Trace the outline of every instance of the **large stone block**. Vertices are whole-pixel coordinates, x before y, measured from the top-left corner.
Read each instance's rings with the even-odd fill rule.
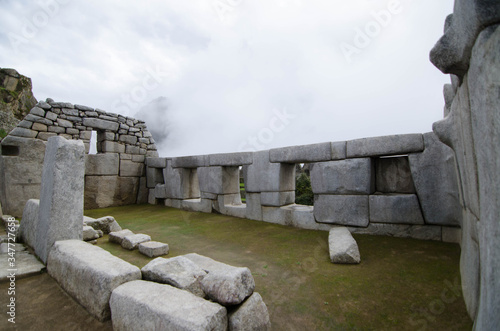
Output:
[[[406,224],[424,224],[424,220],[420,208],[417,196],[412,194],[396,195],[371,195],[369,201],[369,208],[370,222],[379,223]]]
[[[207,274],[202,268],[184,256],[178,256],[170,259],[161,258],[157,258],[151,261],[145,266],[141,270],[144,280],[148,280],[171,285],[177,288],[188,291],[199,297],[205,297],[205,294],[202,288],[201,281]]]
[[[347,143],[344,141],[340,142],[333,142],[331,143],[332,155],[332,160],[339,160],[344,159],[347,157],[346,152],[346,147]]]
[[[327,224],[317,223],[314,216],[314,206],[309,206],[292,204],[292,205],[285,206],[280,208],[284,215],[285,220],[284,224],[304,229],[314,230],[329,231],[333,225]]]
[[[423,240],[428,240],[441,241],[442,235],[442,226],[424,225],[415,225],[393,224],[374,223],[370,223],[368,227],[364,228],[358,228],[350,227],[349,229],[351,233],[360,234],[376,235],[418,239]]]
[[[167,160],[166,158],[148,157],[146,159],[146,164],[148,167],[155,168],[165,168],[167,164]]]
[[[248,193],[247,191],[246,196],[246,212],[245,217],[252,220],[257,220],[261,221],[262,219],[262,213],[261,196],[260,198],[261,193]]]
[[[360,158],[358,159],[351,159],[336,161],[314,163],[310,172],[311,176],[311,185],[314,194],[341,194],[345,195],[368,194],[373,193],[375,189],[375,182],[373,165],[370,158]]]
[[[261,205],[264,206],[273,206],[278,207],[287,205],[292,204],[295,202],[295,191],[291,191],[289,192],[262,192],[261,195]]]
[[[239,167],[202,167],[197,169],[198,175],[200,191],[202,192],[217,194],[235,194],[240,192],[239,179]]]
[[[36,243],[37,230],[38,224],[38,219],[39,205],[40,201],[36,199],[29,199],[26,203],[23,213],[22,218],[19,229],[19,234],[21,238],[22,242],[31,247],[34,247]]]
[[[102,141],[100,144],[100,152],[107,153],[125,153],[125,145],[112,141]]]
[[[128,160],[120,160],[120,177],[140,177],[144,175],[144,164],[140,163],[138,163]]]
[[[171,161],[167,161],[167,167],[163,171],[163,175],[165,180],[166,186],[167,197],[174,199],[191,199],[200,198],[200,192],[198,176],[196,169],[176,168],[171,168]]]
[[[271,330],[271,324],[267,307],[259,293],[255,292],[239,306],[228,314],[229,322],[229,331],[240,331],[255,330],[264,331]]]
[[[254,193],[263,192],[295,191],[295,164],[275,163],[271,163],[269,159],[269,151],[262,151],[260,152],[255,152],[253,156],[253,163],[243,167],[245,187],[246,192]]]
[[[138,249],[140,253],[147,256],[151,258],[169,254],[169,245],[167,244],[155,241],[149,241],[147,242],[143,242],[138,245]]]
[[[395,135],[378,137],[366,138],[352,140],[347,142],[347,149],[346,153],[348,158],[360,157],[379,156],[399,155],[404,154],[423,151],[424,147],[422,135],[420,134],[405,134],[403,135]]]
[[[459,184],[456,171],[456,166],[455,155],[452,149],[440,142],[434,133],[428,133],[423,135],[426,147],[424,152],[416,154],[410,154],[409,159],[414,181],[426,224],[459,226],[461,223],[461,209],[459,191]]]
[[[149,235],[143,234],[131,234],[133,235],[128,235],[124,237],[121,243],[122,247],[129,250],[133,250],[137,248],[139,244],[151,241],[151,237]]]
[[[368,196],[354,195],[315,195],[314,208],[314,215],[317,222],[341,225],[365,227],[369,225],[369,207]]]
[[[253,293],[255,286],[255,282],[249,269],[245,267],[234,267],[214,260],[204,256],[192,253],[192,254],[183,255],[209,273],[201,281],[202,287],[204,291],[210,299],[224,305],[233,305],[240,304],[247,297]]]
[[[91,127],[95,129],[105,130],[114,132],[118,131],[119,127],[119,123],[101,119],[95,118],[83,118],[83,125],[87,127]]]
[[[85,176],[85,209],[92,209],[135,204],[136,202],[139,183],[139,178],[137,177],[100,176]]]
[[[84,224],[88,226],[90,226],[96,230],[100,230],[101,231],[105,234],[109,234],[111,232],[115,232],[123,230],[113,216],[107,216],[96,219],[84,216]]]
[[[46,150],[42,176],[41,193],[35,250],[36,255],[45,263],[51,247],[57,240],[76,239],[82,240],[83,203],[85,160],[85,149],[82,141],[74,140],[67,140],[58,136],[49,138]]]
[[[415,189],[408,159],[408,157],[391,157],[387,158],[378,158],[375,160],[376,186],[375,191],[383,193],[415,193]],[[411,155],[419,155],[423,153],[413,154]]]
[[[172,158],[172,164],[171,162],[173,168],[192,168],[203,167],[208,166],[208,156],[204,155],[200,155],[202,156],[192,156],[178,157]]]
[[[227,313],[226,308],[216,303],[210,302],[187,292],[168,285],[145,281],[133,281],[120,286],[113,291],[110,301],[112,316],[113,329],[118,331],[131,330],[163,330],[192,331],[196,330],[225,331],[227,327]]]
[[[141,279],[141,272],[139,268],[114,256],[108,252],[101,248],[79,240],[66,240],[56,242],[53,246],[48,257],[47,266],[48,272],[59,284],[64,290],[78,302],[94,317],[100,321],[106,320],[110,318],[110,310],[109,301],[113,290],[122,284],[135,280]]]
[[[499,95],[500,85],[499,77],[500,73],[500,25],[495,25],[482,30],[473,48],[468,77],[470,92],[470,108],[472,116],[472,128],[476,155],[479,184],[480,208],[479,237],[481,278],[480,283],[480,298],[478,312],[475,324],[476,330],[484,330],[497,328],[500,323],[500,257],[500,224],[499,220],[500,210],[500,155],[499,147],[500,143],[500,99]],[[493,19],[498,23],[500,15],[500,3],[496,1],[476,1],[476,11],[482,18]]]
[[[480,31],[486,26],[500,22],[500,5],[497,1],[477,0],[456,0],[455,2],[453,14],[447,17],[444,34],[439,40],[431,51],[430,56],[431,62],[444,73],[448,73],[463,77],[468,69],[473,46]]]
[[[11,132],[10,130],[9,135],[19,137],[30,138],[34,138],[37,136],[38,132],[39,131],[36,131],[28,129],[21,127],[15,127]]]
[[[121,230],[114,232],[110,232],[108,238],[109,242],[116,243],[120,245],[125,237],[134,234],[131,230],[127,229],[123,229],[125,230]]]
[[[148,188],[153,188],[158,184],[163,184],[165,183],[164,174],[163,168],[159,168],[149,167],[149,165],[146,169],[146,173],[147,185]]]
[[[238,153],[212,154],[209,155],[209,162],[208,166],[239,166],[251,164],[253,161],[253,152],[240,152]]]
[[[352,236],[349,230],[345,227],[333,227],[329,232],[329,249],[330,259],[332,263],[341,264],[359,264],[361,260],[359,251],[358,246],[355,240]]]
[[[213,204],[212,206],[213,201],[210,199],[200,198],[202,199],[187,199],[181,200],[181,209],[189,211],[199,212],[210,213],[212,212]]]
[[[110,176],[114,175],[118,175],[120,167],[120,159],[118,153],[106,153],[104,154],[87,154],[85,162],[85,175],[106,175]]]
[[[270,162],[297,163],[328,161],[332,160],[332,148],[331,143],[320,143],[318,144],[304,145],[287,147],[272,149],[270,151]]]

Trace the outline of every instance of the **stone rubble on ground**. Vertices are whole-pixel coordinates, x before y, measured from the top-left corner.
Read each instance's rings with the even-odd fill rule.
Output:
[[[122,247],[129,250],[133,250],[137,248],[139,244],[146,242],[151,241],[151,237],[149,235],[143,234],[131,234],[133,235],[128,235],[124,237],[121,243]]]
[[[125,237],[131,235],[135,234],[134,233],[128,229],[123,229],[125,230],[122,230],[114,232],[110,232],[108,238],[109,242],[116,243],[120,245],[121,245],[124,238]]]
[[[109,234],[110,232],[114,232],[121,231],[122,229],[116,220],[111,216],[107,216],[96,219],[90,217],[84,216],[84,217],[83,221],[85,225],[90,226],[96,230],[100,230],[105,234]]]
[[[169,245],[167,244],[155,241],[147,241],[149,242],[144,242],[139,244],[138,247],[139,252],[149,257],[156,257],[164,255],[167,255],[169,252]]]
[[[329,245],[330,258],[332,263],[343,264],[357,264],[361,262],[359,250],[356,242],[352,236],[349,230],[345,227],[335,227],[330,230],[328,239]]]

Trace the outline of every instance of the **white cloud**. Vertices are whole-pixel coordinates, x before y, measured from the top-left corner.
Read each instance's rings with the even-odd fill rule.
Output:
[[[442,85],[449,80],[428,62],[428,52],[440,36],[446,15],[452,11],[452,1],[369,0],[338,1],[326,0],[287,0],[253,1],[242,0],[150,1],[84,1],[58,0],[59,5],[46,24],[37,29],[35,36],[20,44],[18,53],[13,51],[8,36],[14,34],[22,37],[26,22],[32,22],[35,14],[45,11],[37,4],[26,1],[3,0],[0,15],[0,66],[14,68],[33,79],[35,96],[83,104],[132,116],[152,100],[162,96],[168,98],[168,139],[161,147],[162,155],[168,156],[236,151],[252,137],[264,137],[257,145],[261,148],[339,140],[387,134],[430,131],[432,123],[442,116]],[[284,129],[269,135],[270,123],[280,110],[297,115]],[[348,60],[340,47],[342,43],[357,46],[357,51]],[[161,72],[159,79],[151,79],[151,71]],[[359,31],[372,35],[364,40]],[[57,0],[41,0],[45,4]]]

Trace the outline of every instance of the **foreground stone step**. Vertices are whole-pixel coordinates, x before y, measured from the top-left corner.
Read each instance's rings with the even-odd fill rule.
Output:
[[[271,323],[267,307],[259,293],[255,292],[241,304],[229,313],[229,331],[246,331],[255,330],[264,331],[271,330]]]
[[[110,303],[113,329],[118,331],[133,330],[164,330],[193,331],[202,330],[225,331],[227,327],[227,313],[226,308],[216,303],[210,302],[187,292],[168,285],[138,280],[121,285],[114,290],[111,296]]]
[[[16,250],[15,259],[16,276],[14,277],[17,279],[27,276],[38,274],[45,269],[45,265],[40,262],[35,256],[31,254],[26,251],[20,251]],[[9,254],[0,254],[0,282],[8,280],[11,275],[8,269],[12,268],[8,260],[10,258]]]
[[[345,264],[357,264],[361,261],[358,247],[356,242],[352,236],[349,230],[345,227],[335,227],[330,230],[329,235],[329,246],[330,258],[332,263]]]
[[[204,256],[193,253],[191,254],[183,255],[199,266],[208,273],[201,281],[203,290],[211,300],[215,301],[223,305],[228,306],[240,304],[244,299],[252,294],[255,288],[255,282],[250,270],[245,267],[236,267],[225,264]]]
[[[208,273],[202,269],[196,264],[187,258],[182,256],[178,256],[170,259],[161,258],[157,258],[151,261],[141,269],[143,275],[143,279],[171,285],[180,289],[188,291],[200,297],[205,297],[205,294],[202,288],[201,281]]]
[[[144,234],[132,234],[134,235],[129,235],[124,237],[121,243],[121,246],[126,249],[131,250],[135,249],[137,248],[139,244],[150,241],[151,239],[152,238],[148,235]]]
[[[169,252],[169,245],[167,244],[155,241],[147,241],[149,242],[144,242],[138,245],[138,249],[140,253],[149,257],[156,257],[164,255],[167,255]]]
[[[108,320],[111,314],[109,306],[109,301],[112,291],[121,284],[135,280],[141,279],[142,275],[139,268],[114,256],[108,252],[101,248],[79,240],[56,241],[48,256],[47,268],[49,275],[53,277],[67,293],[77,301],[93,316],[100,321]]]

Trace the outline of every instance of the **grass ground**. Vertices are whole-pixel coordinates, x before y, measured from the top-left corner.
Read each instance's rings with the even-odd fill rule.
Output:
[[[170,247],[169,257],[195,252],[232,265],[250,267],[256,282],[256,289],[262,296],[268,308],[274,330],[470,330],[473,324],[467,314],[461,293],[459,266],[460,247],[455,244],[407,239],[356,235],[362,261],[360,265],[335,265],[330,263],[328,255],[327,232],[305,230],[221,215],[186,212],[161,206],[139,205],[86,211],[85,215],[95,217],[113,215],[123,228],[127,228],[137,233],[147,233],[154,240],[168,243]],[[108,242],[106,236],[97,241],[99,246],[141,268],[151,260],[136,251],[128,251]]]

